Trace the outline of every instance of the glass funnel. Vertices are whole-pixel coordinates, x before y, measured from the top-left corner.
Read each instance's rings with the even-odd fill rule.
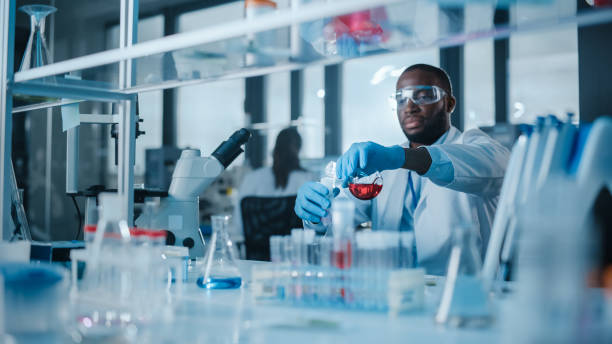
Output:
[[[50,61],[45,35],[45,20],[47,15],[53,13],[57,10],[55,7],[46,5],[28,5],[18,8],[30,16],[31,25],[31,29],[29,37],[19,70],[22,71],[42,66],[48,64]]]
[[[381,174],[377,170],[374,174],[368,175],[360,171],[358,175],[352,178],[348,185],[350,192],[357,198],[363,200],[370,200],[374,198],[379,194],[382,189],[383,185],[383,179]]]
[[[208,289],[228,289],[239,288],[242,283],[241,275],[236,263],[237,255],[235,248],[229,236],[228,231],[231,215],[213,215],[211,218],[213,232],[207,250],[201,275],[196,282],[200,287]]]

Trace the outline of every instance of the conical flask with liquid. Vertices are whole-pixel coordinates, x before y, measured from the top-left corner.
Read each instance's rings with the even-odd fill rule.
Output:
[[[207,246],[203,268],[201,275],[196,282],[200,287],[208,289],[228,289],[239,288],[242,283],[242,278],[236,262],[238,258],[235,248],[229,236],[228,231],[231,215],[213,215],[211,218],[213,232],[211,237],[210,242]]]
[[[43,66],[49,63],[49,54],[45,37],[45,20],[48,15],[55,12],[57,10],[55,7],[46,5],[28,5],[18,8],[30,16],[31,30],[19,70],[23,71],[38,67]]]
[[[489,325],[492,319],[490,303],[481,278],[481,269],[482,265],[481,258],[476,242],[476,232],[474,226],[462,225],[455,228],[452,234],[452,247],[450,255],[445,283],[440,303],[435,318],[436,323],[450,325],[456,327],[483,327]]]

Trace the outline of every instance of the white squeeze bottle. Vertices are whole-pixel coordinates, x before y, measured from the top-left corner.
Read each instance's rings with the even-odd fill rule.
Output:
[[[341,185],[336,177],[336,161],[331,161],[326,165],[324,175],[319,182],[329,189],[328,198],[330,202],[330,206],[327,210],[327,215],[321,219],[322,224],[327,228],[331,227],[332,222],[331,211],[331,203],[334,197],[334,188],[335,188]]]

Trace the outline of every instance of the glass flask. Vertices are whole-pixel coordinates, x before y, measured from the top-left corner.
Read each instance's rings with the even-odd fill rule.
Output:
[[[211,218],[213,232],[206,253],[201,275],[197,281],[198,286],[208,289],[228,289],[239,288],[242,283],[241,275],[236,262],[237,258],[237,254],[228,233],[228,229],[231,217],[230,215],[213,215]]]
[[[18,8],[30,16],[31,28],[30,34],[19,70],[22,71],[42,66],[48,64],[50,61],[45,35],[45,20],[47,15],[53,13],[57,10],[55,7],[46,5],[28,5]]]
[[[456,226],[452,234],[452,245],[448,266],[446,278],[441,300],[435,318],[436,323],[450,325],[456,327],[484,327],[489,325],[492,319],[489,300],[484,288],[480,275],[482,263],[479,251],[476,244],[476,234],[474,226]]]
[[[359,172],[358,176],[353,177],[349,183],[348,187],[351,193],[357,198],[363,200],[370,200],[374,198],[381,192],[383,185],[383,179],[381,174],[377,170],[374,174],[368,175],[363,172]]]

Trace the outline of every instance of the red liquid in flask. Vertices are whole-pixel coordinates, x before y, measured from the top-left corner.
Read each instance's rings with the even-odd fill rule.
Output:
[[[357,198],[363,200],[371,200],[379,194],[382,189],[382,185],[374,183],[370,184],[363,184],[349,183],[349,189],[352,194]]]

